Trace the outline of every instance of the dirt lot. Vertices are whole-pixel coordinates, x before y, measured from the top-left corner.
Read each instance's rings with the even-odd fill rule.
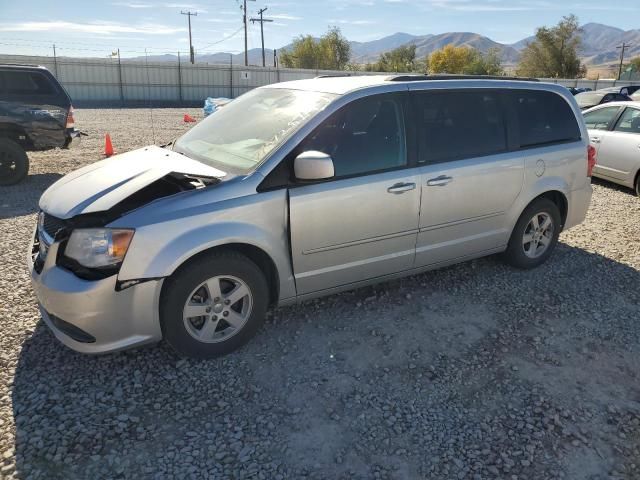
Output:
[[[104,132],[110,132],[117,151],[170,140],[189,127],[181,122],[185,110],[155,110],[152,130],[149,110],[79,110],[76,124],[89,134],[78,150],[32,154],[32,172],[27,182],[0,192],[0,478],[68,479],[79,478],[369,478],[640,479],[640,201],[629,191],[598,182],[586,223],[561,235],[561,244],[546,266],[525,273],[506,267],[495,257],[273,311],[256,339],[235,354],[205,363],[178,359],[166,345],[100,357],[79,356],[57,342],[40,320],[24,262],[36,218],[37,200],[44,189],[63,174],[101,158]]]

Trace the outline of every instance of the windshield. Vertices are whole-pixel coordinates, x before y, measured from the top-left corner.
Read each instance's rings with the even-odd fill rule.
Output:
[[[605,94],[601,93],[585,93],[587,92],[579,94],[575,97],[577,102],[581,106],[596,105],[600,103]]]
[[[240,171],[245,172],[254,169],[278,144],[301,126],[306,120],[326,107],[336,96],[326,93],[296,90],[270,88],[253,90],[241,96],[207,118],[177,140],[174,150],[189,157],[223,170]]]

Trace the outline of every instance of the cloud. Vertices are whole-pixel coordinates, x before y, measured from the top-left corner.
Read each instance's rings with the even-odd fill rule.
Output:
[[[65,33],[74,32],[95,34],[102,35],[111,35],[117,33],[132,33],[154,35],[162,35],[178,33],[185,31],[184,27],[178,28],[160,24],[149,24],[125,25],[116,23],[100,22],[81,23],[61,21],[45,21],[41,22],[24,22],[0,23],[0,31],[9,32],[61,32]]]
[[[334,19],[330,19],[329,22],[331,24],[352,25],[370,25],[375,24],[378,22],[371,20],[356,20]]]
[[[142,9],[151,8],[154,6],[153,5],[145,3],[140,3],[120,2],[115,2],[111,5],[125,7],[135,9]]]
[[[279,20],[288,20],[293,21],[302,20],[302,18],[300,17],[287,14],[274,14],[272,15],[268,15],[267,14],[268,18]]]

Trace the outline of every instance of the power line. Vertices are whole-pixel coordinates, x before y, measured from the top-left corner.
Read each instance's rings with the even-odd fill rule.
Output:
[[[239,33],[244,27],[242,26],[229,35],[215,42],[209,44],[204,47],[198,49],[201,51],[208,49],[212,46],[216,45],[230,39]]]
[[[263,27],[265,22],[273,22],[273,19],[264,19],[263,14],[269,7],[265,7],[258,11],[260,18],[252,18],[249,20],[253,23],[258,22],[260,23],[261,34],[262,56],[262,66],[264,67],[266,66],[265,53],[264,35],[264,31]]]
[[[193,13],[190,11],[185,12],[181,11],[181,15],[186,15],[188,18],[189,39],[190,51],[190,63],[193,64],[195,63],[195,58],[193,46],[192,41],[191,16],[198,16],[197,12]]]

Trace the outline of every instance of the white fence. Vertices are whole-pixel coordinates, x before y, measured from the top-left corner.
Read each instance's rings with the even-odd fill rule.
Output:
[[[0,55],[0,63],[41,65],[47,67],[58,79],[68,92],[76,106],[125,106],[202,105],[205,97],[227,97],[234,98],[255,87],[284,81],[311,78],[320,75],[342,74],[346,72],[335,71],[248,67],[237,65],[195,63],[128,61],[119,62],[117,58],[74,58],[64,57]],[[542,80],[569,86],[588,87],[594,89],[617,85],[626,85],[630,82],[553,79]]]

